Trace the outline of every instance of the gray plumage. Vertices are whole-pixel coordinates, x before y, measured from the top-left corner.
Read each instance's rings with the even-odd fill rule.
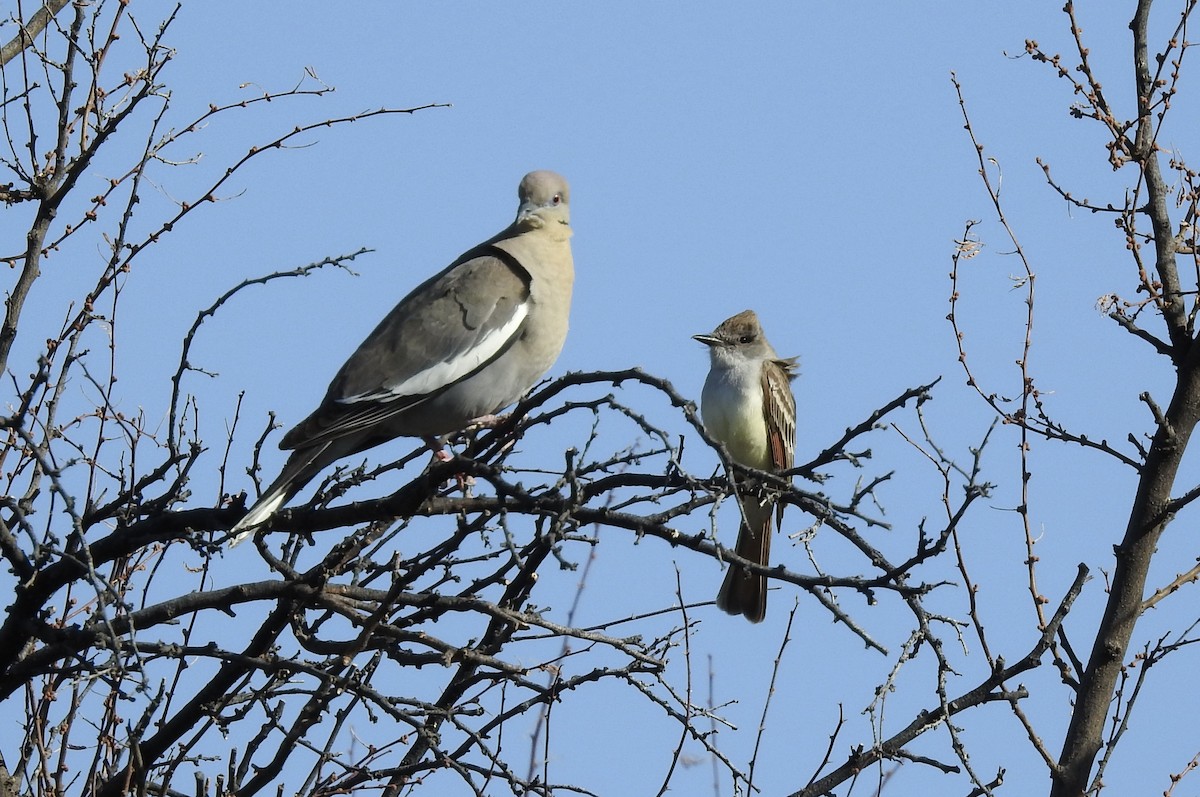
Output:
[[[515,221],[499,234],[464,253],[449,266],[414,289],[379,324],[338,371],[318,409],[284,436],[279,447],[294,451],[281,473],[232,531],[234,546],[266,521],[320,471],[333,462],[400,436],[419,436],[432,443],[435,437],[461,430],[515,402],[553,365],[566,338],[574,275],[570,245],[569,188],[564,178],[548,170],[527,173],[518,189],[520,204]]]

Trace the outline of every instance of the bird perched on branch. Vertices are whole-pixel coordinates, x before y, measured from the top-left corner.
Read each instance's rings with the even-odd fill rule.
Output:
[[[565,342],[574,277],[569,212],[569,188],[565,179],[552,171],[534,171],[525,176],[518,187],[519,207],[514,222],[497,235],[471,249],[409,293],[368,336],[336,374],[319,408],[284,436],[279,447],[294,450],[280,474],[232,530],[235,545],[267,521],[322,469],[336,461],[400,436],[419,436],[436,449],[437,437],[496,419],[493,414],[518,400],[555,362]]]
[[[765,471],[782,472],[793,468],[795,441],[796,409],[790,382],[795,378],[796,358],[780,358],[766,338],[755,312],[747,310],[722,322],[711,334],[694,335],[694,339],[709,346],[711,365],[702,393],[702,419],[709,434],[724,445],[732,459],[743,466]],[[771,489],[740,484],[737,492],[743,518],[735,550],[738,556],[766,567],[769,562],[770,541],[775,526],[781,522],[783,507],[771,495]],[[752,622],[762,622],[766,609],[766,578],[731,563],[715,603],[728,614],[742,614]]]

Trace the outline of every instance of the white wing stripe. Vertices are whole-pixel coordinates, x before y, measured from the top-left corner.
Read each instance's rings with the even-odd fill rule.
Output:
[[[379,390],[339,399],[339,404],[351,404],[362,402],[388,401],[406,397],[429,395],[460,380],[491,359],[507,344],[528,315],[528,303],[522,303],[504,325],[496,328],[477,341],[473,346],[449,360],[436,362],[398,382],[383,385]]]

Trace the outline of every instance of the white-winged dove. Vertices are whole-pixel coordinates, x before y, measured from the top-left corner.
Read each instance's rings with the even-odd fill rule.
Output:
[[[796,409],[790,381],[795,378],[796,358],[781,359],[766,338],[755,312],[747,310],[722,322],[711,334],[692,336],[709,347],[711,364],[702,394],[702,419],[709,434],[724,445],[733,461],[762,471],[781,472],[793,468],[795,441]],[[735,551],[740,557],[767,567],[774,525],[782,521],[782,506],[770,497],[770,491],[742,490],[738,497],[743,517]],[[762,622],[766,609],[766,578],[731,563],[715,603],[728,614],[742,614],[752,622]]]
[[[391,311],[339,369],[318,409],[284,436],[279,447],[294,451],[278,477],[232,530],[235,545],[266,521],[320,471],[335,461],[400,436],[422,437],[433,446],[437,436],[459,431],[515,402],[552,366],[561,351],[567,333],[574,274],[570,245],[569,188],[565,179],[552,171],[534,171],[523,177],[518,190],[520,204],[515,221],[502,232],[464,253],[445,269],[418,286]]]

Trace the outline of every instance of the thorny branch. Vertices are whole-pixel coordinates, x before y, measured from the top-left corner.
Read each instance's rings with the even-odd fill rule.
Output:
[[[0,341],[0,360],[17,397],[0,423],[5,496],[0,503],[0,555],[9,567],[7,613],[0,627],[0,700],[27,719],[17,751],[3,750],[7,770],[39,793],[339,794],[451,783],[475,794],[588,793],[555,773],[558,718],[586,696],[600,703],[618,695],[632,725],[646,718],[672,723],[661,788],[669,787],[697,745],[733,782],[753,788],[763,764],[757,753],[741,766],[712,728],[726,722],[720,706],[697,706],[689,665],[682,683],[673,665],[703,634],[722,633],[711,601],[684,602],[681,584],[696,567],[742,566],[767,576],[778,591],[795,595],[794,618],[831,620],[890,667],[886,689],[922,658],[932,673],[933,704],[891,731],[875,699],[868,742],[800,793],[824,793],[887,761],[907,761],[945,773],[965,771],[980,794],[1002,781],[975,773],[952,717],[990,702],[1020,703],[1026,692],[1006,685],[1053,650],[1084,571],[1017,665],[987,647],[988,676],[965,689],[951,652],[971,627],[987,643],[973,603],[965,620],[931,608],[931,596],[953,595],[960,532],[989,488],[979,466],[986,435],[963,468],[937,444],[923,414],[938,379],[881,399],[876,410],[805,442],[810,461],[783,476],[741,468],[706,433],[691,402],[667,381],[637,369],[568,374],[533,391],[500,427],[462,435],[453,458],[422,470],[416,453],[378,464],[369,459],[345,464],[236,554],[221,546],[238,510],[197,500],[212,473],[224,474],[246,433],[234,417],[215,453],[187,377],[208,368],[190,358],[197,335],[222,321],[218,310],[246,288],[331,265],[343,268],[366,249],[241,282],[199,310],[159,394],[140,395],[134,412],[116,394],[127,287],[154,246],[217,206],[233,175],[254,159],[296,146],[313,130],[432,108],[384,109],[301,124],[255,145],[186,195],[166,188],[175,165],[195,163],[200,147],[179,155],[215,119],[329,93],[311,73],[293,89],[215,104],[178,122],[180,101],[166,87],[172,9],[153,32],[130,17],[129,4],[99,0],[28,21],[5,76],[4,128],[13,139],[2,199],[33,212],[23,240],[3,242],[14,278]],[[587,624],[562,607],[561,574],[632,543],[646,560],[674,557],[680,575],[670,599],[646,598],[636,611],[594,610]],[[726,550],[735,487],[746,479],[766,484],[788,505],[788,537],[802,542],[810,562],[787,551],[765,569]],[[934,517],[911,526],[885,517],[882,489],[905,462],[879,466],[871,444],[915,419],[924,436],[910,438],[918,460],[934,462],[943,481]],[[104,265],[73,288],[46,343],[26,362],[13,344],[39,339],[22,309],[49,258],[68,258],[76,244],[104,252]],[[516,722],[540,711],[540,766],[528,765]],[[93,197],[80,195],[102,152],[127,153]],[[942,753],[917,754],[905,746],[938,728],[947,730]],[[149,184],[174,200],[157,218],[140,201]],[[819,773],[834,765],[835,741],[856,733],[840,715]],[[1023,424],[1041,409],[1026,393],[1012,416]],[[253,468],[274,428],[273,418],[254,443]],[[756,738],[767,739],[767,697]],[[790,623],[775,663],[781,676]],[[908,640],[893,654],[884,635]],[[798,489],[795,474],[821,489]],[[1065,434],[1040,415],[1051,437]]]
[[[1051,775],[1053,797],[1070,797],[1097,792],[1105,785],[1102,777],[1123,734],[1146,668],[1131,685],[1125,660],[1141,614],[1195,578],[1193,567],[1146,599],[1147,575],[1163,534],[1176,514],[1200,496],[1195,488],[1175,496],[1175,482],[1188,441],[1200,417],[1200,349],[1195,340],[1200,291],[1200,265],[1195,238],[1197,173],[1160,142],[1179,94],[1182,62],[1191,46],[1187,28],[1197,0],[1183,0],[1174,26],[1152,19],[1153,0],[1139,0],[1130,23],[1134,94],[1127,99],[1133,107],[1123,112],[1120,97],[1104,85],[1073,1],[1064,4],[1073,52],[1067,57],[1047,51],[1033,38],[1024,48],[1034,61],[1048,65],[1073,91],[1072,116],[1100,123],[1106,137],[1107,161],[1114,171],[1130,172],[1122,196],[1114,201],[1082,199],[1053,177],[1048,161],[1038,159],[1048,185],[1072,207],[1112,216],[1130,254],[1135,298],[1108,291],[1098,305],[1122,329],[1171,362],[1174,378],[1169,402],[1161,405],[1147,390],[1139,396],[1148,409],[1153,432],[1129,431],[1132,454],[1069,429],[1051,418],[1029,369],[1033,324],[1034,272],[1006,217],[994,175],[1000,168],[977,141],[959,82],[954,81],[969,138],[978,157],[980,177],[996,218],[1025,268],[1017,286],[1024,289],[1028,308],[1018,387],[1009,398],[980,385],[968,357],[959,309],[959,263],[978,254],[981,244],[973,232],[977,222],[969,222],[953,258],[950,320],[969,385],[1020,435],[1022,500],[1018,510],[1025,527],[1029,591],[1042,628],[1048,627],[1040,607],[1045,601],[1037,585],[1034,539],[1029,530],[1030,435],[1071,443],[1088,452],[1098,451],[1130,467],[1136,475],[1136,492],[1123,536],[1114,537],[1114,560],[1106,596],[1106,606],[1086,660],[1076,654],[1064,630],[1059,633],[1054,661],[1073,696],[1070,723],[1056,760],[1015,702],[1013,708]],[[1152,31],[1170,31],[1156,53],[1152,48]],[[1164,173],[1164,166],[1177,174],[1175,187]],[[978,636],[983,640],[983,625],[976,623]]]

